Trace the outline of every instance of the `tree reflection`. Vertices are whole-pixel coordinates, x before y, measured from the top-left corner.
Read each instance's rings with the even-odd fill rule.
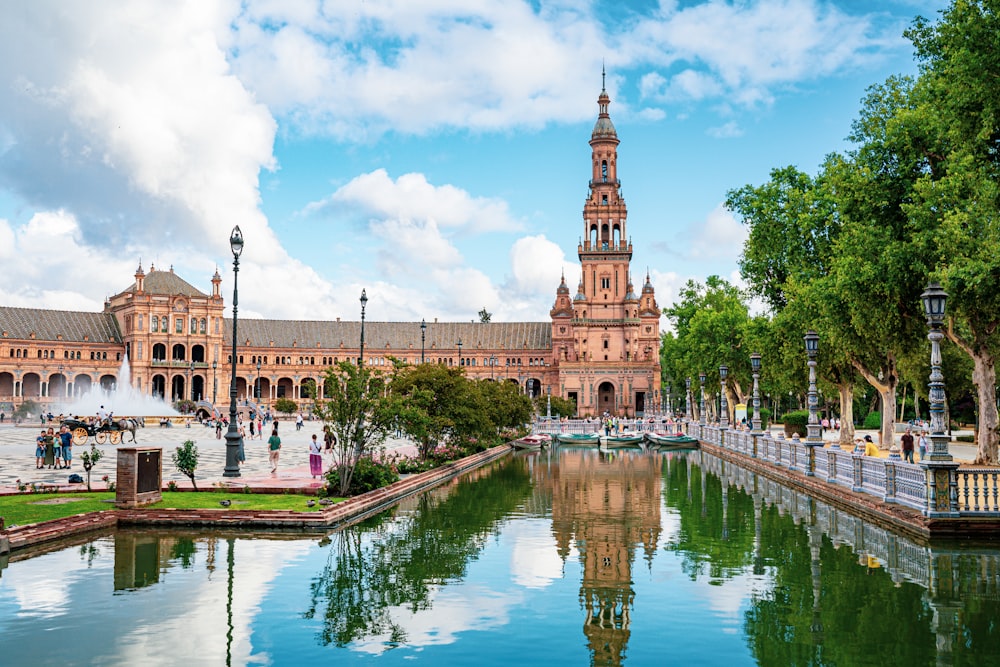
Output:
[[[326,564],[310,585],[311,603],[304,616],[323,620],[318,640],[324,645],[343,646],[366,637],[385,636],[387,646],[394,647],[406,642],[406,631],[392,619],[391,610],[399,606],[414,612],[430,609],[433,586],[462,578],[470,561],[475,559],[497,528],[531,493],[531,481],[524,459],[514,457],[491,469],[490,473],[476,480],[465,477],[450,486],[446,495],[435,492],[422,494],[416,501],[416,510],[398,519],[386,513],[333,535]]]

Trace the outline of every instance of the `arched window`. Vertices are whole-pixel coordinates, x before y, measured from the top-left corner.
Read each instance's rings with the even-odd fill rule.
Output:
[[[190,319],[190,333],[197,333],[197,319],[193,317],[191,318]]]
[[[608,175],[608,165],[606,160],[603,160],[601,164],[602,178],[603,182],[607,183]]]
[[[200,319],[200,333],[205,334],[207,331],[207,322],[205,318]]]

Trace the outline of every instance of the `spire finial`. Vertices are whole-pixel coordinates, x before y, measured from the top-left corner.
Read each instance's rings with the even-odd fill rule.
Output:
[[[606,74],[605,67],[603,59],[602,60],[602,92],[606,92]]]

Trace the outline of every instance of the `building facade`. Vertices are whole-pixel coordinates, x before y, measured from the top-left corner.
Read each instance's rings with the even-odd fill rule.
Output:
[[[584,235],[578,249],[582,276],[574,297],[562,279],[548,322],[467,323],[451,322],[365,322],[364,364],[391,366],[390,356],[412,364],[425,362],[459,366],[471,378],[516,382],[529,395],[553,394],[576,401],[579,415],[639,415],[659,407],[659,311],[648,275],[638,296],[634,290],[631,274],[632,245],[626,233],[627,211],[618,178],[617,149],[619,141],[609,114],[610,99],[603,89],[598,100],[599,114],[590,141],[592,156],[589,195],[583,209]],[[140,264],[131,285],[106,300],[102,313],[0,307],[0,410],[9,414],[28,398],[55,412],[98,385],[110,390],[125,376],[137,391],[172,401],[184,399],[223,407],[229,403],[233,321],[226,317],[219,272],[212,277],[210,293],[204,293],[172,272],[151,268],[147,275]],[[325,369],[342,360],[359,360],[361,323],[357,321],[300,321],[240,318],[236,365],[238,399],[266,404],[284,397],[301,403],[322,398]],[[121,372],[127,358],[129,373]]]

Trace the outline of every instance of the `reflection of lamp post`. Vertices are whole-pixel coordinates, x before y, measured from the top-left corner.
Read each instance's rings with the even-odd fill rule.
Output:
[[[256,365],[257,375],[255,383],[255,389],[254,394],[255,402],[259,402],[260,398],[260,382],[261,360],[259,356]]]
[[[213,360],[212,364],[213,374],[213,413],[217,400],[217,368],[218,364],[217,360]]]
[[[702,371],[699,375],[700,383],[700,405],[699,424],[706,425],[705,404],[705,389],[706,373]]]
[[[359,367],[363,367],[364,341],[364,333],[365,311],[366,305],[368,300],[365,289],[363,289],[360,299],[361,307],[361,321],[360,340],[360,344]]]
[[[422,319],[420,327],[421,331],[421,364],[425,363],[425,335],[427,326],[425,321],[426,320]]]
[[[238,289],[237,282],[239,262],[239,258],[244,246],[244,241],[240,230],[237,225],[231,232],[230,244],[234,260],[233,330],[231,367],[230,406],[230,417],[226,435],[226,463],[223,474],[224,477],[240,477],[238,455],[243,443],[237,424],[236,381],[238,309]]]
[[[757,435],[762,432],[762,424],[760,412],[759,378],[761,365],[761,355],[755,351],[750,356],[752,370],[753,384],[753,411],[751,424],[753,434]]]
[[[460,337],[457,343],[458,351],[459,367],[463,366],[462,365],[462,350],[463,344],[461,339]]]
[[[809,373],[808,404],[807,443],[818,443],[822,441],[817,413],[818,403],[818,397],[816,383],[816,358],[818,351],[819,336],[816,332],[810,330],[805,334],[804,339],[808,359]]]
[[[720,365],[719,369],[720,377],[720,429],[728,429],[729,427],[728,409],[726,393],[726,380],[728,372],[728,369],[726,365]]]

